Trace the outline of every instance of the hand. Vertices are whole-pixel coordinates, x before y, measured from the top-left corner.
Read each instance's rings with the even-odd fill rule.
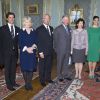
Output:
[[[40,58],[44,58],[44,56],[43,52],[38,54],[40,55]]]
[[[85,55],[87,55],[87,52],[85,52]]]
[[[29,53],[33,53],[33,49],[34,48],[30,47],[25,50]]]
[[[32,47],[33,49],[37,49],[37,45],[35,44],[33,44]]]
[[[72,55],[73,52],[71,50],[70,54]]]

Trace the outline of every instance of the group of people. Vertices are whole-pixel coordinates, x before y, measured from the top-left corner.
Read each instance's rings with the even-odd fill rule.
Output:
[[[68,65],[68,61],[70,56],[72,57],[72,61],[75,65],[75,72],[76,70],[75,78],[81,80],[81,76],[83,65],[83,63],[88,62],[89,70],[89,77],[90,79],[94,79],[95,77],[95,70],[97,62],[99,62],[100,52],[100,31],[99,22],[99,18],[98,16],[94,16],[93,19],[92,26],[90,27],[86,30],[85,27],[85,23],[84,19],[80,18],[76,21],[75,29],[73,30],[70,28],[69,23],[69,17],[67,16],[63,16],[62,19],[62,24],[56,28],[55,29],[53,33],[54,37],[54,48],[57,54],[57,69],[58,77],[59,81],[63,81],[64,79],[71,80],[71,79],[68,74],[69,71],[67,70],[69,69]]]
[[[32,21],[31,17],[27,16],[24,17],[22,21],[22,27],[21,29],[18,27],[14,25],[15,14],[13,12],[9,12],[6,14],[7,24],[5,25],[0,27],[0,64],[4,65],[5,73],[5,81],[8,89],[12,91],[13,91],[17,88],[15,87],[19,87],[20,85],[16,83],[15,78],[16,80],[16,66],[18,58],[18,47],[20,50],[19,56],[20,62],[21,72],[22,72],[25,83],[25,89],[28,90],[33,90],[32,83],[33,72],[36,71],[37,67],[37,63],[38,61],[39,69],[38,67],[39,72],[39,76],[40,82],[43,87],[46,86],[46,82],[50,83],[54,83],[53,82],[51,79],[51,72],[53,48],[53,26],[52,28],[49,24],[50,20],[50,16],[47,14],[46,13],[43,17],[43,24],[35,30],[34,30]],[[38,50],[38,54],[37,56],[37,52]],[[38,60],[39,58],[39,62]]]
[[[69,17],[65,15],[65,16],[62,17],[62,20],[61,25],[57,26],[54,30],[53,28],[50,24],[50,19],[51,19],[50,15],[46,14],[43,15],[42,24],[43,25],[39,26],[36,30],[34,30],[32,21],[31,17],[27,16],[23,18],[22,23],[23,24],[21,29],[18,27],[14,25],[15,14],[12,12],[8,12],[6,15],[7,20],[7,24],[3,26],[0,27],[0,64],[3,64],[5,69],[5,79],[7,87],[9,90],[13,91],[18,87],[21,85],[17,84],[15,80],[16,76],[16,66],[18,58],[18,47],[20,50],[20,55],[19,53],[21,72],[22,72],[25,83],[25,89],[28,90],[33,90],[32,83],[33,72],[36,71],[37,67],[37,60],[38,58],[38,62],[39,78],[40,82],[43,87],[46,86],[46,83],[54,83],[51,78],[52,63],[53,55],[53,47],[57,55],[57,78],[59,82],[63,82],[65,78],[69,81],[71,81],[72,80],[69,73],[69,68],[68,61],[69,63],[69,58],[72,54],[72,60],[75,64],[75,72],[76,70],[75,78],[80,79],[81,79],[81,74],[83,66],[83,63],[85,63],[87,59],[89,63],[89,78],[92,79],[94,78],[94,72],[96,65],[96,64],[99,60],[100,46],[99,48],[100,38],[100,29],[98,23],[99,25],[99,17],[94,15],[93,19],[93,23],[91,27],[86,30],[85,29],[85,23],[84,19],[80,18],[77,20],[76,25],[74,30],[72,30],[69,24]],[[38,57],[37,54],[37,50],[38,52]]]

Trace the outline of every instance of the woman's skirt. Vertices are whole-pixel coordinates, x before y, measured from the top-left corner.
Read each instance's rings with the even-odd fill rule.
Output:
[[[86,61],[86,57],[85,52],[86,49],[73,49],[72,59],[74,63],[82,63]]]

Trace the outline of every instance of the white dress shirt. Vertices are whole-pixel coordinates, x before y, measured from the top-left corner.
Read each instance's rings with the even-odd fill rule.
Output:
[[[49,34],[51,37],[51,33],[49,25],[47,25],[43,23],[43,24],[45,27],[45,28],[49,30]]]
[[[12,24],[8,23],[8,26],[11,33],[11,26],[13,26],[14,34],[14,38],[15,36],[15,28],[14,24]]]

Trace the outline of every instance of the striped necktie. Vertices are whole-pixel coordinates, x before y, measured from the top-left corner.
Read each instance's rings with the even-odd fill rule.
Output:
[[[13,39],[14,37],[14,30],[12,25],[11,27],[11,35]]]
[[[51,36],[51,34],[49,30],[49,26],[47,26],[47,30],[50,36]]]

